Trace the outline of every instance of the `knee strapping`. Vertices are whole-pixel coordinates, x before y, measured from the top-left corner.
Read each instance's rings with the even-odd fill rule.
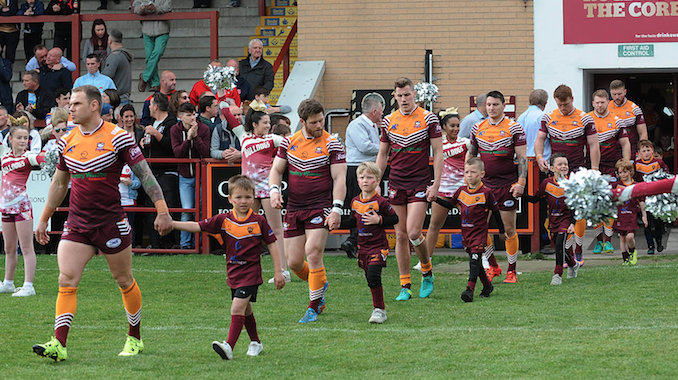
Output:
[[[421,234],[419,238],[412,240],[414,239],[409,239],[413,246],[420,246],[425,240],[425,238],[423,234]]]

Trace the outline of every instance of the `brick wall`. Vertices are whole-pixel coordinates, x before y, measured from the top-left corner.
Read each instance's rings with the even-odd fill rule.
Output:
[[[393,81],[400,76],[408,76],[415,84],[423,79],[425,50],[432,49],[433,53],[435,83],[440,89],[436,110],[453,106],[459,107],[463,117],[468,113],[468,96],[496,89],[507,95],[517,95],[517,113],[522,112],[527,106],[528,95],[533,88],[534,61],[533,14],[532,3],[521,0],[478,0],[472,1],[450,0],[410,1],[404,0],[375,0],[368,2],[361,0],[304,0],[298,3],[298,60],[326,60],[326,70],[320,90],[326,108],[349,108],[351,93],[353,89],[382,89],[393,88]],[[335,132],[341,132],[349,120],[335,119]]]

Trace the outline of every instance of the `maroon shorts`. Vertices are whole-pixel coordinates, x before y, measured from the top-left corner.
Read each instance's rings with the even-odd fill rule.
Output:
[[[378,265],[384,267],[388,266],[386,260],[390,249],[372,249],[367,252],[360,252],[360,248],[358,254],[358,263],[359,267],[366,271],[370,265]]]
[[[327,216],[329,216],[331,209],[329,208],[322,208],[320,209],[312,209],[289,211],[285,214],[283,222],[284,238],[290,238],[303,235],[305,234],[305,230],[312,229],[327,228],[324,223]]]
[[[417,188],[419,189],[407,190],[393,189],[389,189],[388,193],[389,197],[389,200],[392,205],[405,205],[410,203],[421,202],[427,202],[426,195],[426,188]]]
[[[505,211],[516,210],[518,206],[518,201],[512,195],[510,190],[512,185],[508,185],[503,187],[491,189],[501,211]]]
[[[604,164],[600,164],[599,166],[599,170],[601,174],[609,175],[613,177],[616,177],[616,170],[614,164],[613,166],[609,166]]]
[[[638,228],[637,221],[635,215],[624,214],[619,217],[614,223],[613,228],[614,232],[618,233],[624,236],[630,233],[635,233]]]
[[[63,234],[61,239],[80,243],[96,247],[106,254],[114,254],[122,251],[131,245],[132,241],[131,229],[127,217],[118,222],[96,229],[86,230],[88,229],[72,229],[65,224]]]
[[[32,210],[31,210],[17,214],[3,214],[2,217],[2,222],[6,222],[13,223],[28,220],[32,220],[33,218]]]

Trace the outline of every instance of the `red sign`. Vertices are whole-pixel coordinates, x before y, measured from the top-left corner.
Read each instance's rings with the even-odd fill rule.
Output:
[[[614,43],[637,43],[674,42],[678,41],[678,1],[667,1],[645,0],[638,1],[628,0],[563,0],[564,44]]]

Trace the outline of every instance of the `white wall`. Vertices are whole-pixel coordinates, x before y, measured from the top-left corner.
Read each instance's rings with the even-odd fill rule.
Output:
[[[633,69],[635,72],[674,68],[678,71],[678,43],[654,43],[654,57],[632,58],[618,58],[618,43],[600,44],[564,45],[563,40],[563,0],[550,0],[548,1],[534,1],[535,72],[534,77],[535,88],[545,89],[551,95],[545,110],[549,111],[556,108],[552,95],[554,89],[561,84],[566,84],[573,89],[574,103],[577,108],[588,110],[591,106],[584,106],[584,103],[591,95],[584,93],[587,88],[584,70],[607,70],[611,71]]]

